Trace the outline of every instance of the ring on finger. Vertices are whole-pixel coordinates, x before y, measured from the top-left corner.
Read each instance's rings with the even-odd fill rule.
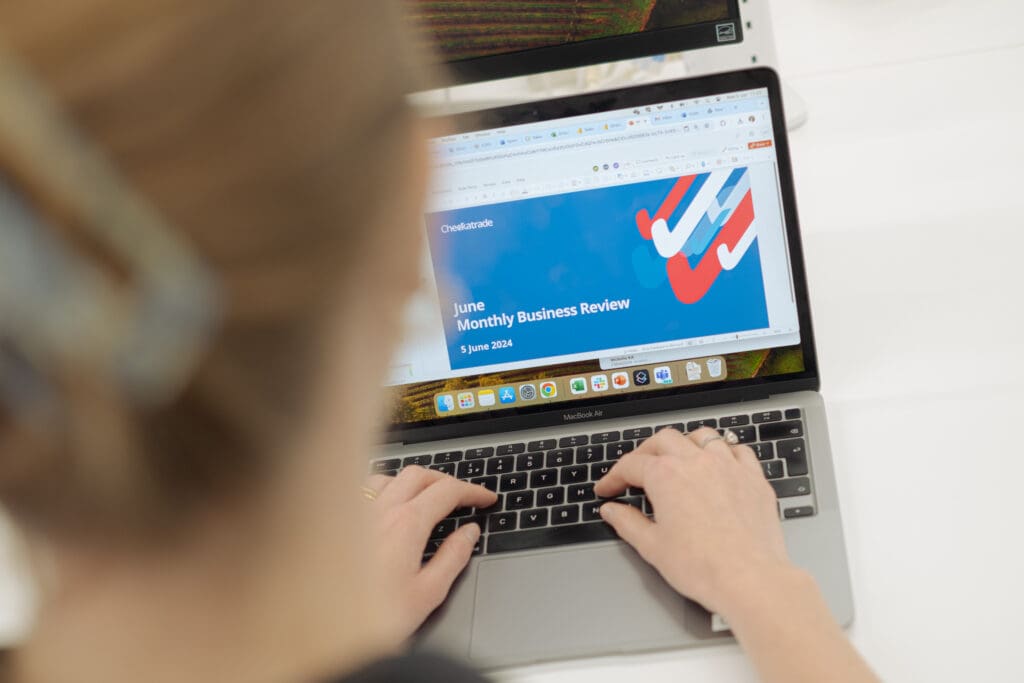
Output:
[[[367,486],[361,486],[360,489],[362,496],[366,499],[370,501],[375,501],[379,495],[379,492],[372,488]]]
[[[715,435],[705,438],[701,443],[699,448],[705,448],[711,443],[717,440],[726,440],[720,435]]]
[[[720,435],[713,435],[704,439],[700,445],[701,448],[704,448],[711,443],[717,440],[722,440],[731,447],[739,443],[739,438],[737,434],[731,430],[727,429]]]

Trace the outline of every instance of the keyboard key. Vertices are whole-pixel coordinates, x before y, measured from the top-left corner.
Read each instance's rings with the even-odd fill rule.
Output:
[[[551,522],[553,525],[574,524],[578,522],[580,513],[579,506],[575,505],[566,505],[553,508],[551,516]]]
[[[527,482],[527,477],[525,473],[511,473],[500,476],[500,489],[502,492],[520,490],[526,488]]]
[[[588,469],[586,465],[571,465],[560,469],[561,475],[560,483],[564,485],[578,483],[587,481],[588,477]]]
[[[753,423],[757,424],[781,421],[782,419],[782,412],[777,410],[775,411],[769,411],[757,412],[752,415]]]
[[[600,513],[600,507],[606,502],[602,500],[597,500],[597,501],[586,503],[582,506],[582,520],[585,522],[598,520],[602,520]]]
[[[431,530],[430,538],[434,539],[447,537],[456,528],[456,523],[455,519],[449,518],[444,518]]]
[[[456,467],[455,463],[445,463],[441,464],[435,464],[428,467],[432,470],[440,471],[451,476],[455,476],[456,471]]]
[[[651,437],[653,434],[653,429],[649,427],[642,427],[640,428],[635,428],[623,430],[622,434],[622,438],[628,440],[637,440]]]
[[[776,480],[770,482],[775,490],[777,497],[781,498],[802,495],[807,495],[811,493],[810,480],[806,476],[800,478]]]
[[[806,446],[803,439],[791,439],[789,440],[783,440],[778,442],[778,456],[786,461],[786,467],[789,476],[796,476],[807,475],[809,471],[807,459]]]
[[[370,471],[373,473],[383,473],[390,470],[396,470],[402,466],[401,460],[397,457],[392,459],[378,460],[371,463]]]
[[[687,431],[692,432],[702,427],[717,428],[718,424],[716,419],[712,418],[702,419],[687,422]]]
[[[515,529],[517,524],[517,513],[513,512],[504,512],[500,513],[492,514],[488,517],[488,523],[487,530],[490,532],[495,532],[510,531]]]
[[[761,441],[776,440],[791,437],[796,437],[803,436],[803,426],[801,422],[795,421],[789,421],[761,425],[759,429],[760,431],[760,437]]]
[[[513,443],[509,444],[499,445],[496,450],[496,455],[513,455],[523,453],[526,449],[526,445],[523,443]]]
[[[800,507],[786,508],[783,513],[784,518],[788,519],[800,517],[805,517],[814,515],[815,511],[813,506],[802,506]]]
[[[469,507],[465,507],[461,508],[458,508],[451,513],[448,517],[455,518],[461,518],[469,516],[474,513],[474,509]]]
[[[680,432],[681,433],[686,433],[686,427],[685,423],[672,423],[670,424],[665,424],[656,426],[655,431],[659,431],[663,429],[670,428]]]
[[[492,458],[486,461],[486,468],[487,474],[502,474],[512,472],[514,468],[514,456],[510,455],[506,456],[501,456]]]
[[[654,514],[653,506],[649,499],[645,496],[643,499],[643,511],[645,514],[650,516]]]
[[[581,464],[596,462],[604,459],[604,445],[588,445],[576,449],[576,463]]]
[[[548,519],[548,508],[542,508],[536,509],[525,510],[520,513],[520,527],[524,529],[542,527],[547,525]]]
[[[561,486],[543,489],[537,491],[537,506],[549,506],[562,504],[564,501],[564,495],[565,491]]]
[[[794,408],[785,410],[785,420],[793,420],[801,418],[802,416],[801,410],[798,408]]]
[[[440,464],[456,462],[462,460],[463,456],[462,451],[457,450],[453,451],[448,451],[434,454],[434,464]]]
[[[591,464],[591,480],[595,482],[604,477],[612,468],[614,466],[614,462],[607,461]]]
[[[472,459],[487,458],[493,456],[495,451],[494,447],[488,446],[489,447],[484,447],[469,449],[465,450],[465,457],[468,459]]]
[[[558,444],[559,448],[568,448],[582,446],[589,443],[589,437],[586,435],[578,435],[574,436],[564,437],[560,438]]]
[[[485,474],[485,462],[478,460],[468,460],[458,463],[457,470],[457,476],[461,479],[467,479],[481,476]]]
[[[402,461],[402,466],[405,467],[412,465],[416,465],[426,467],[432,463],[432,456],[428,454],[422,455],[406,457]]]
[[[607,431],[593,434],[590,439],[591,443],[596,444],[610,443],[611,442],[621,440],[620,432],[616,431]]]
[[[519,510],[533,507],[534,503],[534,492],[527,490],[508,493],[505,502],[505,509],[510,510]]]
[[[642,496],[628,496],[621,498],[617,499],[613,502],[616,502],[632,506],[638,509],[642,510]]]
[[[769,460],[774,458],[774,446],[770,443],[755,443],[749,445],[756,453],[758,460]]]
[[[535,489],[553,486],[558,484],[558,469],[545,469],[532,472],[530,476],[530,487]]]
[[[596,499],[593,483],[584,483],[582,484],[576,484],[568,486],[567,491],[567,500],[570,502],[582,502]]]
[[[486,488],[497,493],[498,487],[498,480],[497,476],[485,476],[471,479],[471,483],[484,486]]]
[[[535,469],[543,467],[544,459],[544,454],[539,452],[532,452],[519,455],[516,459],[516,469],[519,471],[523,471]]]
[[[782,461],[778,460],[770,460],[761,463],[766,479],[776,479],[784,476]]]
[[[556,439],[545,439],[543,440],[539,440],[528,442],[527,447],[527,451],[547,451],[556,448]]]
[[[572,464],[574,455],[573,449],[561,449],[553,450],[547,453],[546,464],[549,467],[560,467]]]
[[[725,428],[730,428],[742,426],[750,424],[750,418],[745,415],[737,415],[719,419],[720,427]]]
[[[607,446],[606,456],[608,460],[615,460],[620,458],[627,453],[635,449],[632,441],[621,441],[619,442],[612,443]]]
[[[429,553],[431,555],[435,554],[440,547],[444,540],[443,538],[431,538],[427,543],[425,553]]]
[[[493,535],[487,538],[487,553],[496,553],[527,549],[615,539],[618,537],[612,528],[603,523],[595,523],[548,527]]]
[[[748,426],[744,427],[734,427],[729,429],[739,438],[739,443],[748,444],[757,440],[756,428],[752,426]]]

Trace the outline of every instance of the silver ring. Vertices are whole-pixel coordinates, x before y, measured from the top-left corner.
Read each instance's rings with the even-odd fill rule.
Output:
[[[723,435],[723,439],[731,446],[737,445],[740,441],[738,435],[730,429],[726,429]]]
[[[722,436],[718,435],[714,435],[706,438],[701,444],[700,446],[702,449],[712,442],[718,440],[726,440]]]

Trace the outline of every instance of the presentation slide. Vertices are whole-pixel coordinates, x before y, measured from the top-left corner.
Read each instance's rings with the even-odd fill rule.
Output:
[[[748,167],[433,213],[426,217],[447,349],[452,369],[466,369],[584,354],[594,356],[627,348],[767,328],[769,321]]]

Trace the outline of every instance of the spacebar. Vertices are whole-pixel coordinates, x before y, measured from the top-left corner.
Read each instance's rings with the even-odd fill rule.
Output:
[[[527,549],[613,539],[618,538],[614,530],[603,522],[578,525],[550,527],[526,531],[501,533],[489,535],[487,546],[487,554]]]

